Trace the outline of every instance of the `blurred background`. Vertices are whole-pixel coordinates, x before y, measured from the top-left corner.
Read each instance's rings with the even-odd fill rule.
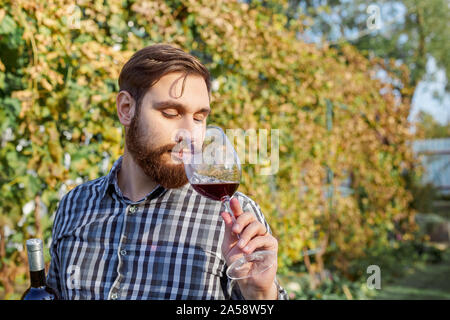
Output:
[[[106,175],[123,150],[123,131],[116,115],[115,100],[121,66],[138,50],[153,43],[169,43],[195,55],[208,67],[213,78],[212,113],[209,123],[228,129],[279,129],[279,170],[273,175],[262,175],[263,164],[243,165],[243,182],[239,190],[249,195],[260,205],[279,243],[279,279],[292,299],[450,299],[450,98],[449,94],[450,54],[450,3],[446,0],[361,1],[357,0],[255,1],[160,0],[152,1],[108,0],[48,1],[0,0],[0,299],[18,299],[29,284],[25,240],[32,237],[44,239],[47,267],[52,222],[59,200],[70,190],[81,183]],[[374,280],[371,266],[378,266],[381,287]]]

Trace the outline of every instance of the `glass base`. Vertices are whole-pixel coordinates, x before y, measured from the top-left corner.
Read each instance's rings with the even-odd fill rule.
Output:
[[[245,255],[234,262],[228,267],[226,273],[229,278],[234,280],[243,279],[259,275],[274,265],[277,258],[275,252],[266,250],[256,251],[248,255]]]

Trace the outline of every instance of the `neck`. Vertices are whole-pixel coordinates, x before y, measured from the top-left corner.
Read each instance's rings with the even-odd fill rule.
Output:
[[[45,272],[45,270],[41,270],[39,271],[30,271],[30,273],[31,287],[36,288],[42,287],[46,285]]]
[[[141,199],[153,190],[157,185],[157,183],[150,179],[143,171],[134,161],[129,152],[125,149],[120,170],[118,173],[118,185],[124,196],[128,198],[133,201],[137,201]]]

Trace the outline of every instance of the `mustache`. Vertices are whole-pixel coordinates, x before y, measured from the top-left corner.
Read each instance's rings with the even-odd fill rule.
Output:
[[[152,153],[159,155],[161,155],[167,152],[169,152],[178,144],[168,144],[159,147],[153,150],[152,149]]]

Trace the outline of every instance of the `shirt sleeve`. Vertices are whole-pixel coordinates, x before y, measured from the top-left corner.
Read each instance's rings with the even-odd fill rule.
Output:
[[[62,295],[61,294],[62,290],[60,282],[59,269],[59,260],[54,249],[53,244],[50,249],[51,261],[49,271],[47,277],[47,283],[57,294],[60,299],[62,299]]]
[[[58,256],[58,239],[61,228],[63,217],[63,209],[67,203],[67,195],[62,198],[59,204],[56,212],[52,228],[52,239],[51,244],[49,249],[51,260],[49,269],[47,277],[47,284],[54,290],[55,290],[59,298],[63,300],[63,292],[61,280],[61,275],[60,260]]]
[[[257,203],[247,196],[240,192],[236,192],[234,197],[237,197],[241,205],[243,212],[252,212],[256,217],[266,228],[271,235],[272,233],[270,226],[266,220],[264,215],[261,210],[261,209]],[[231,279],[227,278],[228,283],[227,284],[228,292],[228,296],[233,300],[245,300],[241,292],[237,283]],[[278,291],[278,300],[289,300],[288,295],[286,291],[279,283],[277,278],[275,278],[275,283],[277,287]]]

